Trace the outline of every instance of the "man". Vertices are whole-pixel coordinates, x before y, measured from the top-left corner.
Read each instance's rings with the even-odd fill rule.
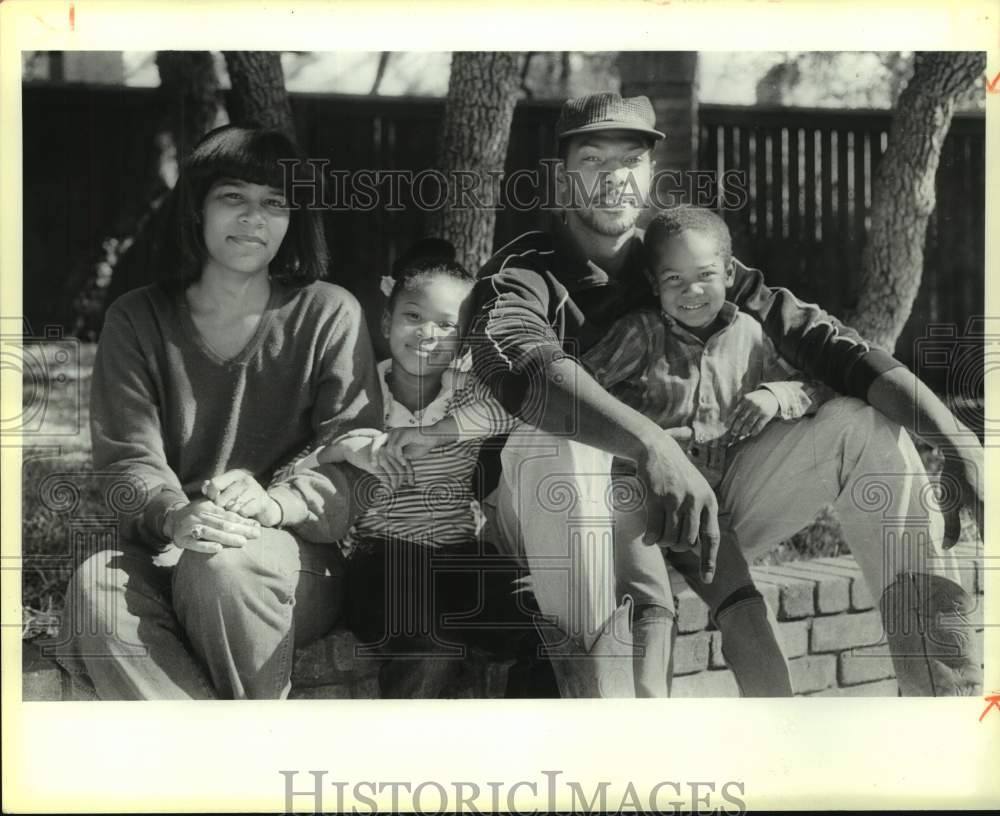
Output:
[[[719,540],[717,498],[672,437],[604,391],[573,358],[595,342],[618,316],[649,302],[638,219],[653,178],[652,145],[660,138],[649,99],[604,93],[566,101],[556,127],[560,158],[556,180],[567,207],[550,232],[527,232],[503,248],[482,268],[475,298],[476,319],[470,336],[475,368],[502,404],[526,423],[507,440],[501,455],[502,479],[485,504],[497,531],[527,562],[537,603],[549,620],[542,624],[564,696],[629,695],[666,665],[661,644],[671,610],[658,609],[653,595],[636,607],[632,628],[638,648],[633,655],[627,605],[616,606],[609,474],[613,455],[635,461],[646,492],[649,544],[701,551],[702,575],[685,576],[714,612],[734,601],[711,583]],[[828,491],[811,490],[810,503],[770,503],[806,525],[820,506],[834,502],[874,598],[878,598],[903,694],[977,694],[980,665],[959,617],[973,602],[955,579],[955,562],[933,546],[943,538],[949,547],[958,536],[958,507],[926,508],[917,499],[927,475],[902,427],[929,433],[946,457],[945,473],[982,522],[982,448],[977,440],[910,371],[814,305],[801,303],[787,290],[767,288],[760,272],[739,265],[727,298],[759,321],[782,355],[794,366],[851,398],[833,399],[800,436],[770,440],[773,452],[761,451],[760,465],[778,469],[789,456],[809,467],[800,477]],[[909,548],[900,529],[886,536],[883,520],[901,517],[923,521],[922,543]],[[890,498],[878,514],[859,497],[868,481],[882,476]],[[737,521],[756,534],[764,522],[759,512],[737,508]]]

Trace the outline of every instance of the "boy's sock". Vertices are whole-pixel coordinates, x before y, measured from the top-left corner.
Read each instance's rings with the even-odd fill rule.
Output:
[[[788,666],[776,636],[777,623],[759,592],[750,585],[735,592],[720,605],[714,616],[715,623],[722,635],[722,649],[724,658],[735,675],[742,697],[791,697],[793,693]]]
[[[672,649],[676,631],[676,618],[673,610],[653,604],[636,606],[633,615],[633,642],[635,650],[633,664],[636,697],[657,698],[669,698],[669,687],[672,671]]]

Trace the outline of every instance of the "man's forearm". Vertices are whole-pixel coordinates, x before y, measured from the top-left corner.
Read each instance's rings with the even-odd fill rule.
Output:
[[[884,372],[875,379],[869,388],[867,398],[869,404],[888,418],[919,436],[929,443],[947,449],[956,449],[973,445],[977,447],[981,444],[974,433],[959,421],[930,388],[905,367],[898,367]]]
[[[551,433],[571,435],[575,441],[600,449],[617,456],[634,460],[641,459],[652,439],[660,434],[660,429],[655,423],[608,393],[571,357],[561,357],[547,362],[544,369],[531,378],[532,382],[518,416],[527,422]]]

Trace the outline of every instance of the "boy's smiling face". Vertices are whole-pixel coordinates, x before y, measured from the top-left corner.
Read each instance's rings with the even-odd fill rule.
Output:
[[[726,288],[733,283],[733,271],[731,259],[723,256],[716,240],[705,232],[689,229],[656,242],[649,250],[654,290],[658,295],[663,312],[671,318],[690,328],[706,328],[712,324],[725,302]]]

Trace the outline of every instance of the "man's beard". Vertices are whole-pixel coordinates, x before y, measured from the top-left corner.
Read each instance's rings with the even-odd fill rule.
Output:
[[[612,237],[620,236],[631,230],[635,225],[641,212],[639,208],[629,207],[621,210],[614,209],[582,208],[574,210],[578,218],[589,228],[599,234]]]

